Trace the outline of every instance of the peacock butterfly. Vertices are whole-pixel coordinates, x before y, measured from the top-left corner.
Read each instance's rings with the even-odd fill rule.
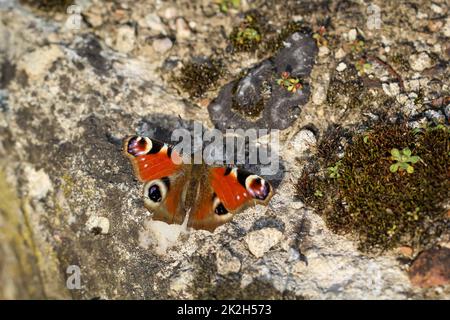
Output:
[[[233,216],[248,207],[257,204],[267,205],[273,194],[273,189],[269,182],[259,176],[236,167],[224,166],[211,166],[204,163],[200,164],[190,164],[182,162],[182,156],[177,153],[172,146],[151,138],[139,136],[132,136],[124,139],[123,152],[130,160],[133,166],[136,177],[144,183],[144,203],[146,208],[154,213],[153,219],[171,223],[182,224],[187,214],[189,214],[187,225],[195,229],[204,229],[212,232],[219,226],[231,220]]]

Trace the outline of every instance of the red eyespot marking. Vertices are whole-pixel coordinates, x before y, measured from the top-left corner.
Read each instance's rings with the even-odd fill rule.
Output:
[[[240,184],[235,175],[231,174],[225,175],[227,168],[213,168],[211,170],[210,179],[211,185],[218,198],[221,200],[224,206],[227,210],[231,211],[235,210],[243,205],[247,201],[252,198],[252,197],[241,184]]]
[[[152,146],[151,145],[151,141],[146,139],[142,137],[137,137],[137,136],[132,138],[128,141],[127,150],[128,153],[133,156],[139,156],[143,155],[147,153],[151,150]]]
[[[254,198],[262,200],[265,200],[270,193],[270,185],[259,177],[255,178],[253,178],[248,185],[248,191],[252,194]]]

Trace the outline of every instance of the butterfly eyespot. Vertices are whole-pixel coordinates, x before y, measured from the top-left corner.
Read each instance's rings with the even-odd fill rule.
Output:
[[[159,202],[163,199],[162,198],[161,192],[159,186],[155,185],[154,185],[149,188],[148,195],[149,199],[153,201],[154,202]]]
[[[153,145],[151,140],[147,137],[142,137],[137,136],[130,138],[128,141],[127,148],[127,152],[131,155],[135,156],[139,156],[147,154],[152,148]]]
[[[265,180],[260,177],[256,175],[250,175],[246,178],[245,182],[245,186],[248,192],[255,198],[261,200],[265,200],[269,195],[271,191],[270,185]]]
[[[227,210],[219,199],[219,198],[216,197],[213,202],[214,212],[218,215],[223,215],[228,214],[228,210]]]
[[[148,182],[145,186],[144,190],[145,204],[151,207],[155,207],[159,205],[165,198],[167,194],[169,187],[169,178],[163,178],[161,179],[155,180]]]
[[[228,213],[228,210],[224,207],[222,203],[220,203],[215,209],[215,213],[219,215],[223,215]]]

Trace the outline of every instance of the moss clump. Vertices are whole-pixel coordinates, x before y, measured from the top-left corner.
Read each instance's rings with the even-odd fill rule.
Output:
[[[238,26],[234,27],[229,37],[231,43],[235,52],[255,52],[260,46],[263,40],[264,34],[266,30],[264,26],[263,17],[256,12],[250,12],[245,15],[244,21]]]
[[[350,135],[348,130],[338,125],[330,125],[322,136],[317,145],[317,157],[313,157],[311,163],[303,171],[297,183],[297,197],[307,205],[314,208],[319,211],[325,210],[337,192],[337,186],[334,179],[329,179],[329,175],[325,173],[329,170],[321,170],[321,168],[329,168],[335,165],[339,160],[339,154],[342,153],[342,140],[348,139]]]
[[[232,91],[232,104],[231,109],[252,120],[261,117],[264,110],[264,108],[271,96],[272,89],[271,85],[268,81],[264,81],[261,85],[259,98],[255,101],[252,101],[245,105],[240,105],[236,99],[236,93],[238,86],[242,79],[236,81]]]
[[[322,209],[327,224],[334,232],[355,234],[358,238],[360,249],[364,252],[385,250],[400,245],[407,245],[417,247],[424,247],[432,245],[442,233],[450,231],[450,221],[447,214],[450,185],[449,175],[450,131],[448,127],[428,128],[419,132],[411,130],[406,124],[381,123],[364,133],[356,134],[348,145],[338,167],[339,175],[332,178],[325,172],[325,177],[317,175],[309,179],[301,178],[298,185],[299,191],[306,186],[311,190],[306,194],[311,200],[312,188],[327,188],[319,191],[327,196],[321,199],[313,198],[312,204]],[[409,174],[404,171],[391,172],[390,168],[394,161],[391,154],[393,148],[401,149],[408,148],[422,160],[414,164],[414,172]],[[297,195],[309,200],[301,191]]]
[[[384,111],[394,109],[398,104],[395,99],[386,95],[382,89],[374,87],[372,89],[367,77],[362,77],[362,76],[355,66],[348,63],[348,68],[342,72],[336,72],[331,81],[327,93],[326,101],[329,106],[335,109],[344,110],[363,110],[367,111],[371,108],[380,109]]]
[[[180,75],[173,80],[181,87],[181,89],[189,94],[191,98],[201,98],[206,92],[214,87],[219,79],[224,74],[224,67],[220,61],[211,59],[200,61],[191,61],[184,65],[181,69]]]
[[[48,12],[65,12],[68,6],[72,5],[73,4],[73,0],[20,0],[20,2],[26,5],[33,7],[35,7],[40,10]]]
[[[280,31],[277,35],[270,38],[264,43],[265,52],[273,53],[284,47],[283,42],[291,35],[296,32],[306,33],[310,33],[311,31],[310,29],[304,26],[299,22],[295,22],[291,21],[282,27]]]

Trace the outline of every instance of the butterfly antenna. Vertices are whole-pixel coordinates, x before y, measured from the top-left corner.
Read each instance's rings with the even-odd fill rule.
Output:
[[[181,128],[185,128],[184,120],[183,119],[179,113],[178,116],[178,121]]]

